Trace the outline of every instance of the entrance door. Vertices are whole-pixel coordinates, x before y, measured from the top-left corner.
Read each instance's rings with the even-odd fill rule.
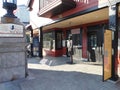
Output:
[[[88,61],[95,62],[96,61],[96,57],[95,52],[97,44],[97,38],[95,33],[91,34],[89,34],[88,37]]]
[[[106,27],[104,27],[100,25],[95,25],[93,26],[89,26],[87,31],[88,43],[87,47],[88,49],[88,60],[92,62],[96,62],[98,64],[102,64],[103,62],[103,43],[104,29]]]
[[[103,39],[99,37],[98,32],[91,32],[93,33],[88,33],[88,61],[93,62],[97,62],[98,64],[102,64],[102,56],[103,50],[102,47],[103,49],[102,44],[103,43],[101,39]]]
[[[112,67],[112,31],[110,30],[105,30],[104,37],[104,58],[103,71],[103,79],[104,81],[110,78],[111,78],[112,74],[112,69],[111,71]]]

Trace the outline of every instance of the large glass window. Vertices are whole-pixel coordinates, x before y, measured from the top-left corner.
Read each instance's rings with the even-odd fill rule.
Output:
[[[73,41],[73,45],[80,45],[80,34],[74,34],[72,35],[73,39],[72,37]]]
[[[43,48],[45,48],[51,50],[51,49],[55,49],[55,32],[50,32],[46,33],[43,33]]]
[[[62,47],[62,32],[60,31],[53,31],[51,32],[43,33],[43,48],[45,48],[50,50],[54,49],[53,50],[57,49],[61,49]]]
[[[97,39],[96,35],[91,35],[90,40],[91,44],[90,42],[91,46],[92,47],[96,47],[97,45]]]
[[[56,49],[61,49],[62,47],[62,32],[56,32],[56,41],[57,41],[56,45]]]
[[[72,34],[72,38],[73,36],[72,40],[73,38],[73,45],[77,46],[78,45],[82,46],[82,31],[81,29],[80,33],[76,34]]]

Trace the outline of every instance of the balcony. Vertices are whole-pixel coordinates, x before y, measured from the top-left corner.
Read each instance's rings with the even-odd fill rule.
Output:
[[[55,16],[69,10],[75,8],[76,6],[76,2],[73,0],[53,0],[53,1],[43,7],[39,10],[38,16],[45,17],[50,17]]]

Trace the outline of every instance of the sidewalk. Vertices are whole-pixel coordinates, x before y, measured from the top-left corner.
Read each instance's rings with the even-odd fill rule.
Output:
[[[98,65],[100,66],[89,64],[82,64],[78,63],[70,65],[71,64],[66,64],[67,61],[69,61],[69,58],[63,57],[54,58],[52,57],[46,57],[42,59],[36,58],[29,58],[28,61],[28,65],[29,71],[28,69],[29,75],[26,79],[18,80],[10,82],[8,82],[0,84],[0,90],[120,90],[120,83],[113,83],[106,81],[108,82],[102,82],[102,66]]]

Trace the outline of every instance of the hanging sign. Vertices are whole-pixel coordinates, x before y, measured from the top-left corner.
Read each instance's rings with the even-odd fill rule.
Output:
[[[0,37],[23,37],[23,26],[22,25],[12,24],[0,24]]]
[[[111,69],[112,61],[111,63],[112,57],[112,31],[110,30],[105,30],[104,37],[104,60],[103,64],[104,62],[103,66],[104,64],[103,72],[104,76],[103,74],[103,79],[104,81],[109,79],[110,77],[111,79]]]

